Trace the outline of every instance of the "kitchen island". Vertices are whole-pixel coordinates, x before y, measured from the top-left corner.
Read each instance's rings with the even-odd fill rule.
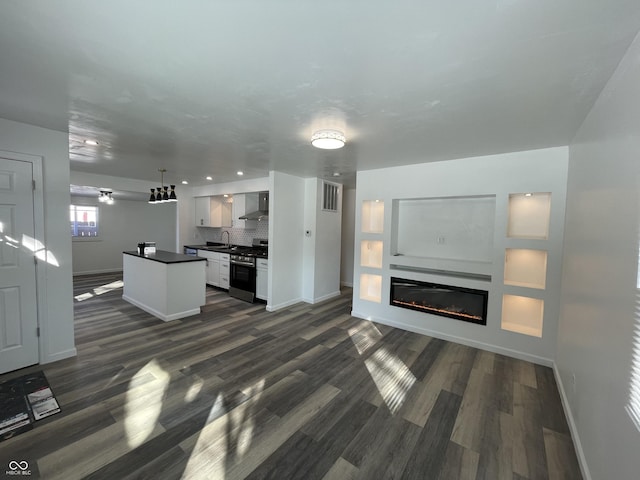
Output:
[[[205,267],[207,259],[159,250],[152,254],[141,255],[136,251],[123,251],[123,299],[164,321],[169,321],[201,313],[199,308],[206,303]]]

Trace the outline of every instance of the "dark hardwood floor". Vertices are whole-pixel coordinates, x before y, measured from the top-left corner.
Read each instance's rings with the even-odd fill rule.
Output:
[[[63,411],[38,423],[34,429],[0,444],[0,473],[5,473],[9,461],[28,461],[33,478],[54,479],[241,479],[486,479],[581,479],[580,472],[552,371],[545,367],[350,317],[350,289],[340,297],[317,305],[300,304],[274,313],[265,312],[264,305],[244,303],[214,289],[207,290],[208,303],[199,316],[165,323],[121,300],[120,276],[98,275],[75,278],[75,310],[77,357],[0,376],[1,381],[43,368]]]

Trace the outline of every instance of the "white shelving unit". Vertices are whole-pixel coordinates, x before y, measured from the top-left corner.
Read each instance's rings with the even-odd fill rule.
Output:
[[[382,293],[382,276],[374,274],[363,274],[360,275],[360,299],[374,302],[381,303]]]
[[[547,252],[543,250],[525,249],[507,248],[505,252],[504,275],[504,281],[505,285],[516,286],[539,289],[545,290],[546,280],[547,258]]]
[[[502,316],[502,329],[518,333],[536,337],[542,337],[544,306],[544,301],[540,299],[528,297],[505,294],[503,295]]]
[[[360,263],[362,267],[382,268],[382,262],[383,242],[375,240],[361,240],[361,259]]]
[[[363,200],[362,210],[361,231],[364,233],[371,233],[382,234],[384,230],[384,202],[380,200]]]
[[[509,211],[507,233],[507,237],[511,238],[532,239],[539,239],[544,240],[548,239],[551,199],[551,194],[544,192],[542,193],[521,193],[509,195]]]
[[[544,295],[546,284],[549,230],[551,207],[551,194],[546,191],[536,193],[513,193],[509,195],[507,233],[510,248],[505,248],[504,275],[504,285],[521,288],[521,295],[503,293],[501,329],[529,336],[541,338],[543,332],[544,300],[538,297]],[[533,241],[538,248],[527,248]]]
[[[383,242],[380,238],[384,231],[384,202],[379,200],[366,200],[362,202],[361,219],[361,229],[362,233],[371,234],[374,238],[361,241],[360,256],[360,265],[371,269],[381,271],[383,264]],[[382,275],[375,273],[362,273],[360,276],[360,288],[359,295],[360,299],[378,303],[382,302]]]

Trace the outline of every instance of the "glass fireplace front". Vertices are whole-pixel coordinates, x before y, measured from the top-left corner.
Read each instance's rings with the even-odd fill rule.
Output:
[[[486,325],[488,292],[486,291],[448,285],[438,284],[413,280],[391,277],[390,305],[420,311],[483,325]]]

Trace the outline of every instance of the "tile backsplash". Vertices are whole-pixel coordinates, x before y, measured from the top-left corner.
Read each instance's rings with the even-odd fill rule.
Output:
[[[254,238],[268,238],[268,221],[258,221],[256,229],[232,228],[196,228],[199,237],[202,238],[202,244],[207,241],[214,242],[222,242],[222,231],[229,231],[230,235],[230,243],[237,245],[251,245]],[[226,243],[226,234],[224,240]]]

